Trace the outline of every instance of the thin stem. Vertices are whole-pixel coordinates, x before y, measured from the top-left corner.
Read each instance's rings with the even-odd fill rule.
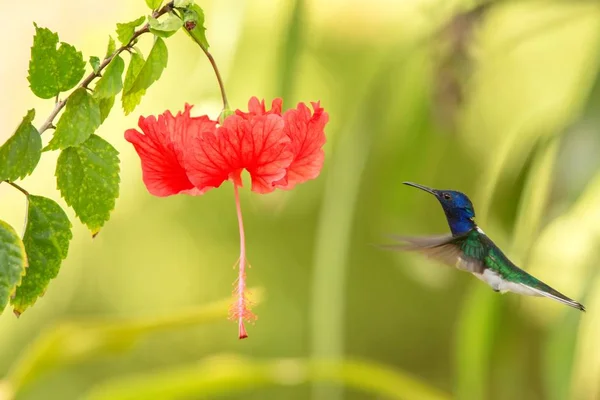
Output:
[[[195,41],[206,55],[215,73],[217,79],[221,94],[223,105],[223,111],[231,110],[230,109],[223,80],[215,60],[211,53],[209,52],[207,47],[193,35],[190,32],[191,29],[186,28],[187,32],[191,39]],[[183,20],[183,16],[175,11],[173,13]]]
[[[21,236],[22,239],[24,237],[27,226],[28,221],[29,201],[29,192],[19,185],[13,182],[9,181],[4,181],[7,183],[12,186],[25,195],[25,214],[23,230]],[[19,316],[15,310],[15,315]],[[1,396],[0,395],[0,400],[3,400]],[[0,389],[0,393],[1,395],[1,391]]]
[[[219,86],[223,103],[224,110],[229,110],[229,106],[226,94],[223,80],[215,60],[208,50],[201,45],[200,46],[207,57],[215,73]]]
[[[245,274],[246,260],[245,236],[238,185],[234,184],[234,189],[237,215],[238,221],[240,240],[239,272],[237,282],[237,287],[234,291],[237,299],[233,307],[231,316],[238,319],[238,330],[239,339],[243,339],[248,337],[244,324],[244,319],[251,319],[253,316],[248,307],[249,305],[246,296],[246,276]]]
[[[25,195],[27,197],[29,196],[29,192],[17,184],[13,182],[9,181],[4,181],[15,188]]]

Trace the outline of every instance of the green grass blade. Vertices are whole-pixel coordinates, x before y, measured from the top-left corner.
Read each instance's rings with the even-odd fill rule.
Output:
[[[281,359],[261,361],[233,356],[222,355],[206,359],[197,365],[130,378],[118,379],[96,387],[84,398],[88,400],[118,400],[173,399],[208,398],[274,386],[294,386],[312,382],[331,382],[344,385],[370,394],[378,398],[385,398],[403,400],[449,400],[449,396],[404,373],[385,366],[358,360],[343,360],[339,362],[293,359]]]
[[[30,346],[13,366],[5,380],[15,392],[48,371],[85,360],[125,351],[143,337],[149,334],[226,320],[231,299],[227,298],[210,304],[161,316],[132,319],[113,319],[107,318],[76,321],[66,321],[45,332]],[[253,301],[259,302],[262,297],[262,290],[253,289]]]
[[[281,56],[279,66],[280,73],[279,92],[276,94],[285,100],[283,101],[290,101],[293,89],[299,56],[302,52],[304,35],[306,30],[306,5],[304,0],[295,0],[292,7],[288,23],[285,25],[287,29],[284,42],[281,45]]]

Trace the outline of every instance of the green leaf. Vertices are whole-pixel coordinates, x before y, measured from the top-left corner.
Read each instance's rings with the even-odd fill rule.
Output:
[[[164,69],[166,68],[168,60],[168,51],[164,42],[160,37],[156,37],[155,42],[144,65],[138,75],[130,90],[133,92],[148,89],[155,81],[159,79]]]
[[[190,37],[204,49],[208,49],[209,45],[206,36],[206,29],[204,25],[205,20],[204,13],[201,7],[196,4],[193,4],[183,11],[183,20],[186,31]]]
[[[109,42],[107,46],[107,50],[106,53],[105,58],[107,58],[114,54],[116,50],[116,44],[112,36],[109,36]]]
[[[95,235],[109,218],[119,191],[119,163],[118,152],[107,142],[96,135],[92,135],[88,140],[78,147],[71,147],[62,151],[57,162],[56,174],[58,188],[68,205],[72,207],[78,217]]]
[[[183,26],[183,21],[175,15],[170,14],[164,21],[160,22],[156,18],[150,17],[149,20],[149,28],[152,33],[158,36],[165,38],[172,36],[175,33]]]
[[[8,139],[0,148],[0,181],[7,180],[12,181],[23,178],[32,173],[38,163],[41,156],[42,143],[40,134],[32,124],[35,114],[35,110],[31,109],[23,119],[13,136]]]
[[[20,284],[23,275],[25,274],[27,266],[27,257],[24,245],[22,241],[13,228],[5,222],[0,220],[0,314],[8,303],[9,299],[15,292],[16,287]]]
[[[76,146],[87,140],[96,130],[100,125],[101,121],[100,110],[98,104],[94,98],[89,94],[85,88],[79,88],[71,94],[67,100],[66,108],[58,123],[52,139],[43,151],[49,150],[64,149],[71,146]]]
[[[145,60],[142,54],[136,51],[131,54],[131,58],[130,63],[127,70],[124,82],[123,91],[125,93],[130,92],[137,78],[145,63]]]
[[[100,120],[102,124],[106,118],[107,118],[114,104],[115,100],[115,96],[112,96],[112,97],[100,99],[98,102],[100,110]]]
[[[125,64],[122,58],[118,55],[116,55],[106,68],[101,79],[99,79],[95,87],[94,96],[98,99],[113,97],[120,92],[123,86],[122,77],[123,71],[124,73]]]
[[[100,60],[99,58],[95,56],[91,56],[89,60],[90,65],[91,65],[94,72],[95,73],[97,74],[99,70],[100,64]]]
[[[162,1],[163,0],[145,0],[146,2],[146,3],[150,9],[155,10],[161,5]]]
[[[126,76],[122,99],[123,107],[126,115],[133,111],[138,104],[148,88],[161,76],[162,72],[167,65],[168,57],[168,52],[163,40],[157,36],[154,45],[147,59],[136,73],[136,71],[140,66],[140,60],[143,61],[142,57],[137,58],[133,56]]]
[[[81,52],[79,52],[72,46],[63,42],[57,50],[57,46],[59,39],[58,35],[46,28],[41,28],[34,24],[36,31],[34,38],[34,43],[31,49],[31,59],[29,63],[29,74],[28,78],[32,92],[37,96],[44,99],[48,99],[54,97],[60,93],[71,89],[81,80],[85,72],[85,64]]]
[[[130,63],[127,70],[124,82],[122,101],[122,106],[126,115],[133,111],[140,102],[142,97],[145,93],[145,90],[141,90],[136,92],[131,92],[131,89],[137,78],[145,63],[143,56],[139,53],[132,53]]]
[[[193,0],[174,0],[173,8],[185,8],[193,4]]]
[[[37,298],[43,295],[51,279],[55,278],[59,271],[62,260],[66,258],[70,241],[72,237],[71,224],[64,210],[54,201],[45,197],[30,195],[29,200],[27,219],[27,224],[23,240],[24,245],[27,253],[29,264],[26,275],[22,279],[21,284],[17,287],[15,295],[11,300],[15,314],[19,315],[36,302]]]
[[[145,16],[142,16],[137,19],[133,21],[126,23],[117,23],[117,36],[119,41],[124,45],[128,44],[132,38],[135,32],[135,29],[144,22],[146,18]]]

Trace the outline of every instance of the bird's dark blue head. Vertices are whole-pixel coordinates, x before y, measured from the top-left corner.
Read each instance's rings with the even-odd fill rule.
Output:
[[[475,214],[473,206],[469,198],[463,193],[457,191],[447,190],[439,190],[430,188],[411,182],[403,182],[404,184],[418,188],[427,192],[435,196],[440,203],[445,213],[448,223],[453,235],[460,235],[465,233],[476,227],[474,220]]]

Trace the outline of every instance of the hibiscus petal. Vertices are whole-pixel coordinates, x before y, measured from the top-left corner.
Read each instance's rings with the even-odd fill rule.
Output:
[[[226,180],[230,179],[238,186],[242,186],[241,173],[244,168],[250,173],[252,181],[252,190],[259,193],[267,193],[274,190],[273,182],[285,176],[286,169],[291,163],[293,156],[288,145],[290,141],[284,131],[284,123],[282,117],[274,114],[255,116],[248,120],[241,115],[232,115],[226,118],[222,126],[215,132],[205,132],[198,138],[194,140],[192,152],[189,159],[186,163],[189,177],[197,188],[218,187]]]
[[[252,178],[252,190],[259,193],[266,193],[274,191],[273,182],[278,180],[284,177],[287,168],[294,158],[289,146],[290,140],[285,134],[283,118],[272,114],[262,117],[257,117],[253,120],[252,135],[254,147],[252,153],[248,152],[245,154],[252,157],[253,164],[246,168],[249,172]]]
[[[250,119],[256,116],[271,114],[281,115],[282,107],[282,98],[275,98],[272,102],[271,109],[268,111],[266,111],[265,103],[264,99],[259,101],[257,97],[252,97],[248,103],[248,108],[249,112],[247,113],[240,110],[236,110],[236,114],[246,119]]]
[[[321,147],[326,143],[324,128],[328,121],[328,115],[320,106],[319,102],[313,102],[312,105],[314,110],[313,114],[303,102],[299,104],[296,109],[291,109],[285,112],[283,116],[285,123],[284,131],[291,140],[290,148],[294,156],[293,160],[287,170],[287,175],[274,183],[276,187],[287,190],[292,189],[295,185],[317,177],[322,169],[324,158],[324,152]]]
[[[190,152],[186,153],[185,163],[187,172],[190,179],[196,187],[202,190],[206,190],[219,187],[223,182],[229,178],[229,173],[232,168],[227,157],[224,154],[226,143],[222,140],[221,135],[222,127],[216,131],[210,132],[203,132],[196,138],[192,142]]]
[[[249,114],[256,115],[262,115],[266,113],[265,106],[265,102],[263,98],[263,100],[259,101],[257,97],[254,96],[249,100],[248,105]]]
[[[181,193],[196,195],[201,193],[192,183],[188,177],[183,164],[184,153],[192,138],[204,130],[216,129],[216,123],[205,117],[194,118],[190,117],[191,106],[186,104],[185,111],[174,116],[168,111],[156,118],[152,116],[146,118],[140,117],[138,124],[144,134],[135,129],[125,131],[125,139],[133,144],[141,160],[143,180],[149,192],[156,196],[163,197]]]

